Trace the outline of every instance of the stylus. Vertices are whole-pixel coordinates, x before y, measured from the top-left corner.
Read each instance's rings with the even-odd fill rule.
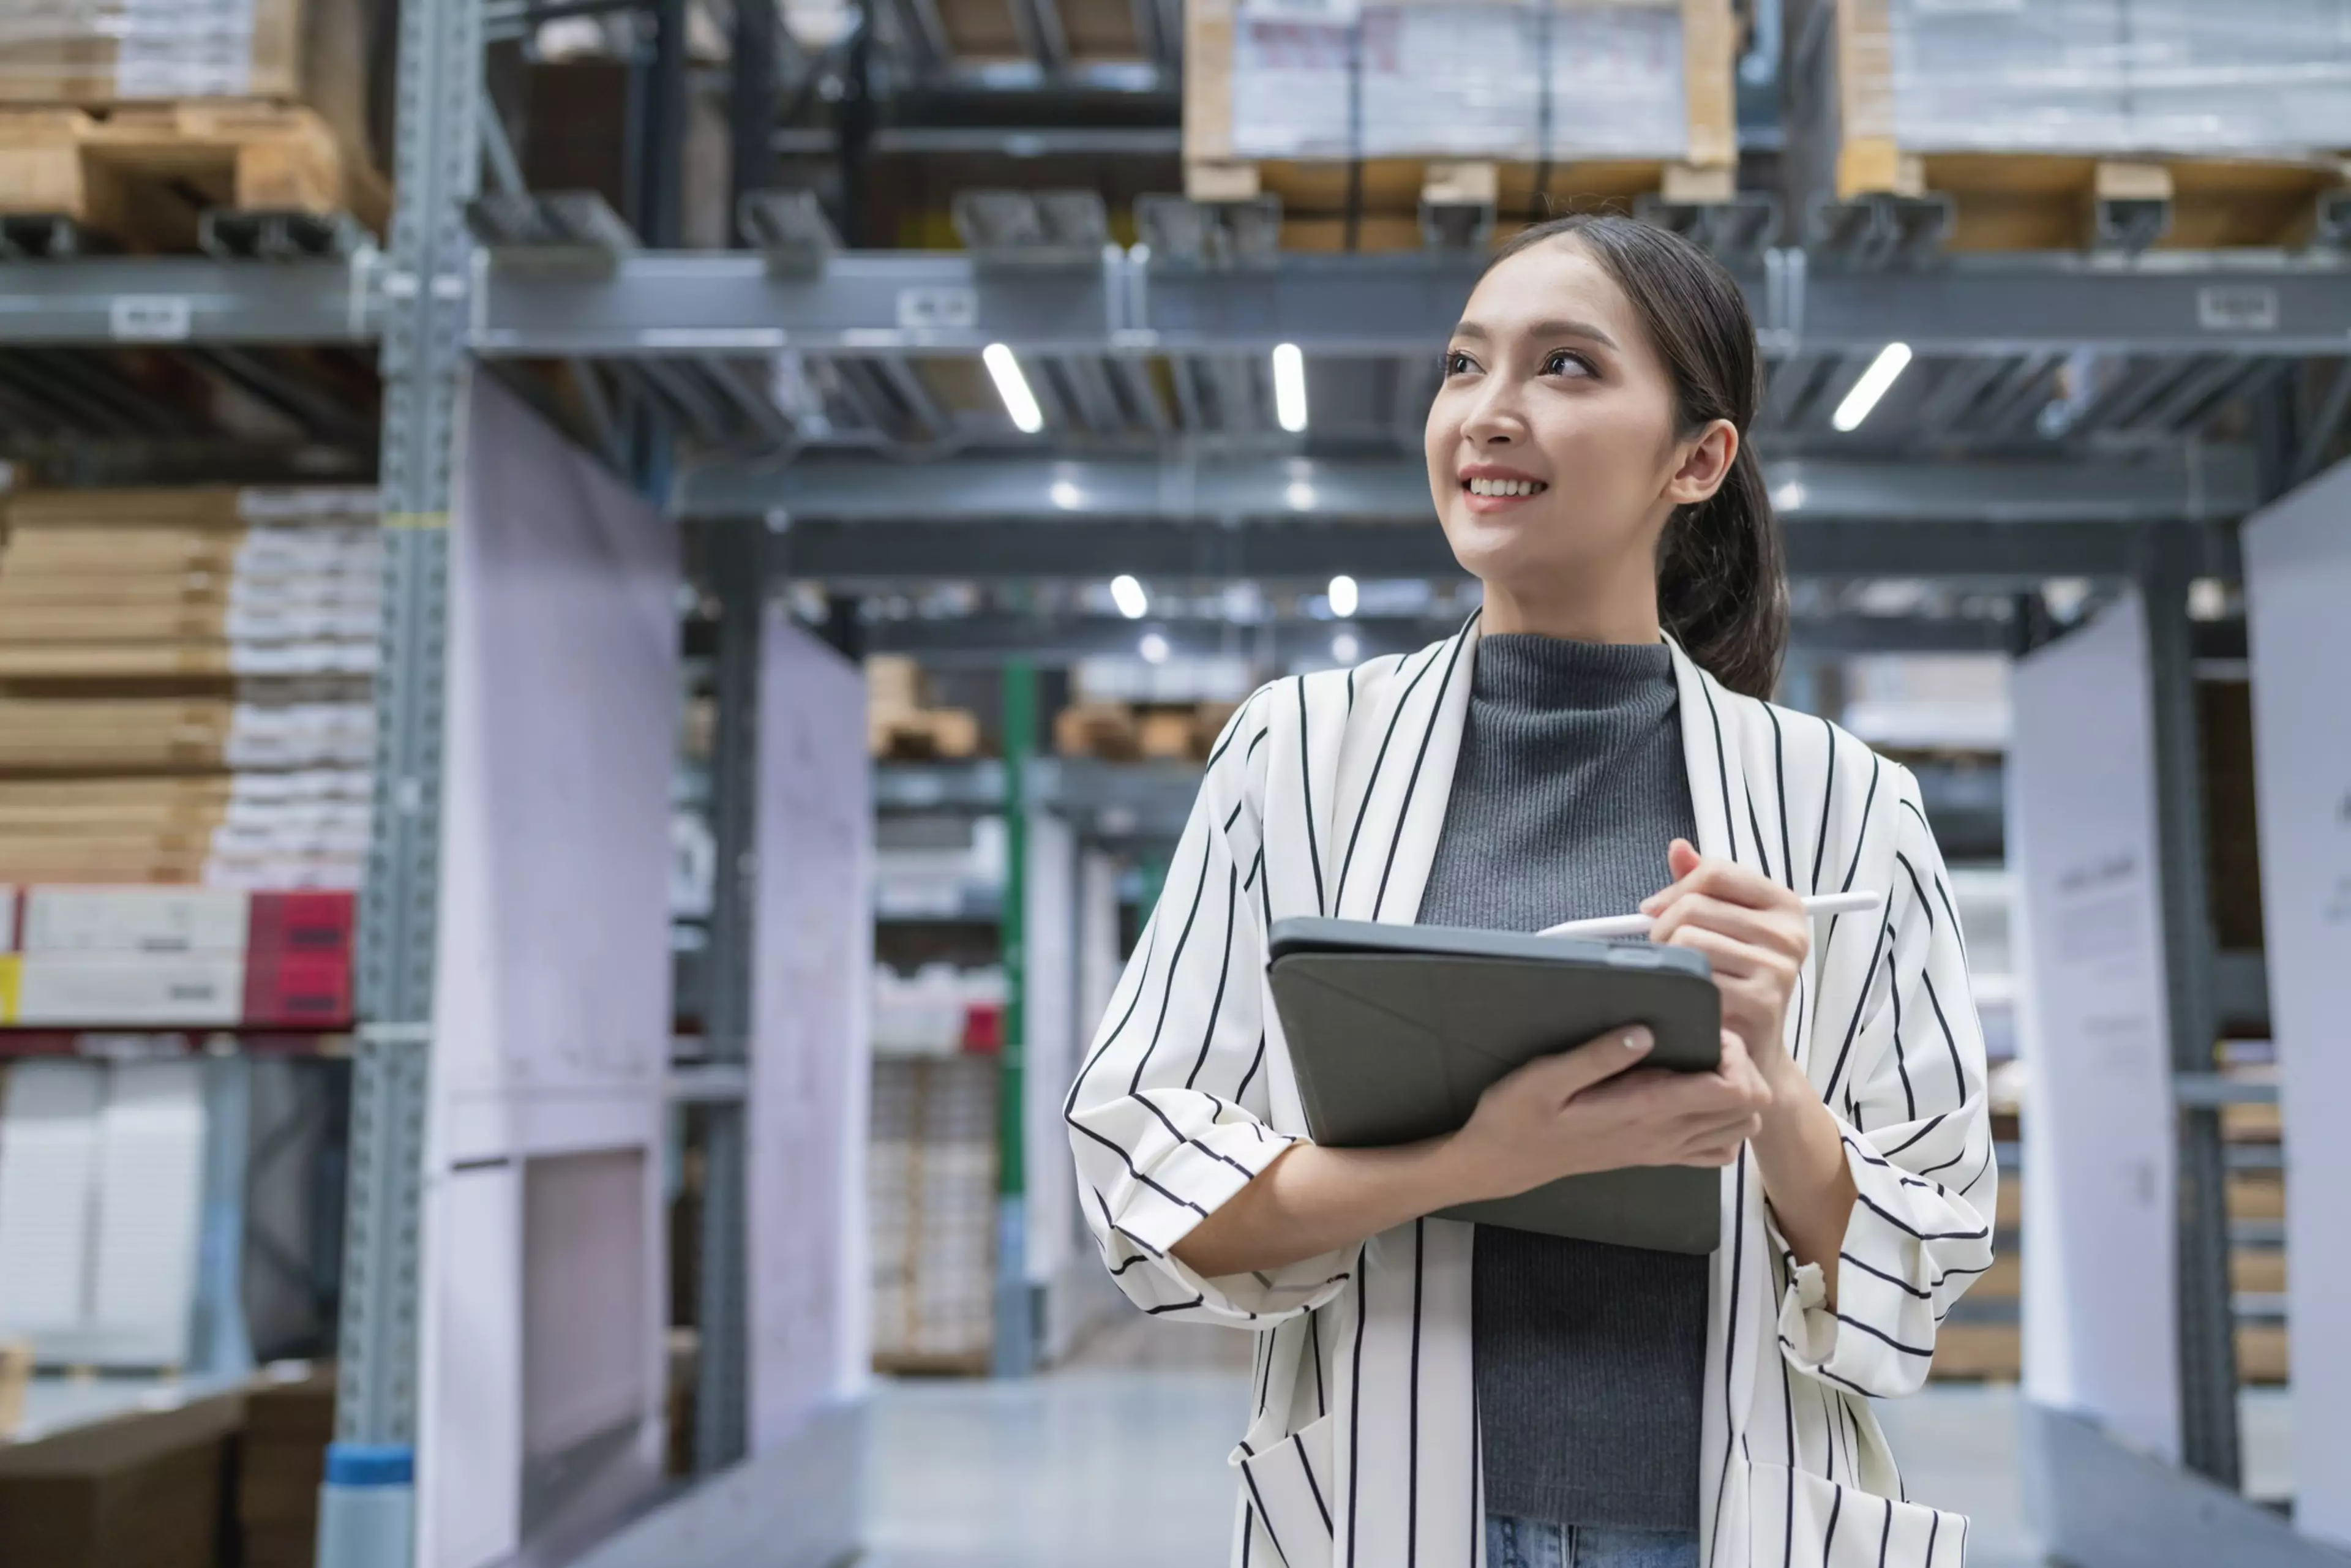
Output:
[[[1597,938],[1647,936],[1654,923],[1650,915],[1636,914],[1566,922],[1542,930],[1540,935]],[[1802,898],[1801,902],[1808,916],[1818,918],[1840,915],[1856,915],[1870,912],[1881,904],[1884,896],[1880,892],[1863,890]]]

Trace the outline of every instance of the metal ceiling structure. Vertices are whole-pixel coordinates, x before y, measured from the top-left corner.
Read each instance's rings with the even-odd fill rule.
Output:
[[[1204,266],[1110,245],[1087,265],[1023,263],[1015,252],[643,252],[564,235],[545,245],[484,248],[464,287],[469,345],[487,360],[563,362],[590,405],[636,393],[693,437],[685,507],[704,516],[935,502],[943,457],[1056,454],[1192,465],[1194,493],[1245,491],[1268,471],[1239,467],[1227,485],[1212,470],[1233,458],[1416,453],[1440,344],[1475,275],[1476,260],[1457,255],[1277,256],[1259,266]],[[1980,488],[1979,517],[2015,516],[2018,458],[2066,460],[2021,482],[2056,516],[2105,486],[2143,496],[2149,459],[2203,494],[2183,516],[2241,515],[2254,494],[2310,467],[2351,406],[2351,261],[2329,252],[1970,257],[1893,271],[1826,267],[1785,248],[1754,256],[1745,278],[1771,374],[1754,439],[1781,460],[1900,459],[1879,514],[1890,519]],[[0,341],[23,347],[365,345],[387,305],[418,284],[367,248],[347,257],[277,260],[158,257],[0,264]],[[2203,477],[2204,436],[2263,398],[2301,405],[2303,429],[2251,492]],[[1828,415],[1872,356],[1898,340],[1917,359],[1861,430],[1834,433]],[[1013,350],[1046,415],[1043,434],[1019,434],[977,363],[990,342]],[[1274,419],[1268,355],[1285,341],[1304,351],[1312,422],[1305,435],[1285,434]],[[867,455],[854,476],[786,459],[833,450]]]

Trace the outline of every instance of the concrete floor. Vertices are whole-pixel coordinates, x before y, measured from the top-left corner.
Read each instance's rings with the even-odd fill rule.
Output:
[[[1248,1399],[1248,1341],[1241,1334],[1127,1319],[1095,1339],[1066,1368],[1021,1383],[889,1381],[877,1391],[871,1427],[872,1568],[1219,1568],[1228,1549],[1235,1480],[1224,1463]],[[2024,1521],[2015,1465],[2016,1391],[2002,1385],[1945,1385],[1879,1409],[1914,1497],[1970,1514],[1971,1568],[2039,1568],[2043,1559]],[[2254,1496],[2283,1493],[2291,1450],[2288,1406],[2276,1392],[2249,1393],[2243,1413],[2248,1470]]]

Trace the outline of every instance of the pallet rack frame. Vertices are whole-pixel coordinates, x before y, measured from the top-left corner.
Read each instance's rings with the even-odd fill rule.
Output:
[[[272,263],[182,258],[104,258],[0,267],[0,343],[32,344],[381,342],[385,391],[382,455],[388,550],[374,847],[361,935],[362,1029],[356,1062],[337,1448],[350,1474],[390,1484],[329,1488],[321,1560],[326,1568],[405,1563],[415,1396],[417,1234],[434,956],[448,504],[455,406],[468,358],[701,359],[781,350],[969,356],[992,340],[1028,353],[1261,352],[1278,340],[1339,355],[1416,352],[1458,298],[1467,264],[1395,257],[1291,258],[1240,272],[1165,267],[1130,250],[1079,273],[986,268],[962,255],[841,254],[813,278],[774,269],[758,255],[636,254],[601,278],[494,274],[466,232],[464,211],[477,182],[484,8],[480,0],[411,0],[402,9],[395,223],[388,247],[338,260]],[[2231,1482],[2237,1467],[2222,1228],[2215,1232],[2215,1141],[2198,1085],[2208,1073],[2214,962],[2200,899],[2202,858],[2184,610],[2175,610],[2189,575],[2235,573],[2225,528],[2257,497],[2215,483],[2192,447],[2174,454],[2188,483],[2132,517],[2052,518],[2045,510],[1949,517],[1976,466],[1910,465],[1912,505],[1891,487],[1864,516],[1821,519],[1819,540],[1841,570],[1873,572],[2083,573],[2137,579],[2147,592],[2156,638],[2166,920],[2184,1148],[2182,1368],[2189,1396],[2186,1449],[2192,1470]],[[2351,272],[2341,255],[1991,258],[1907,270],[1832,269],[1785,249],[1764,256],[1751,285],[1769,354],[1860,352],[1902,336],[1925,353],[2112,351],[2159,358],[2340,356],[2351,336]],[[793,479],[743,471],[698,475],[685,492],[686,510],[732,517],[796,508],[792,560],[825,570],[914,542],[904,523],[825,521]],[[2112,1504],[2116,1488],[2162,1486],[2071,1437],[2045,1450]],[[2351,388],[2339,375],[2316,423],[2249,486],[2266,493],[2310,469]],[[922,471],[869,461],[842,463],[842,486],[892,486],[899,516],[920,515]],[[1208,562],[1214,568],[1325,570],[1302,545]],[[998,553],[1037,571],[1066,541],[1022,540],[991,517]],[[1199,559],[1127,513],[1113,544]],[[2181,1542],[2140,1537],[2161,1559]]]

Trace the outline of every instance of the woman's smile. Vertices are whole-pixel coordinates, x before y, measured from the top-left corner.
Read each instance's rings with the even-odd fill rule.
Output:
[[[1547,482],[1514,469],[1489,464],[1466,465],[1458,472],[1458,487],[1467,507],[1473,515],[1489,516],[1512,509],[1545,493],[1551,487]]]

